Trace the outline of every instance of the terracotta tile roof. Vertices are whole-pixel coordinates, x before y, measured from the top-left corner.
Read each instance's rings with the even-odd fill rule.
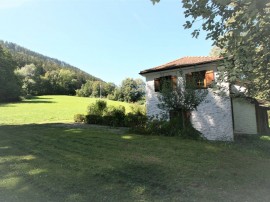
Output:
[[[149,69],[144,70],[139,73],[142,74],[153,72],[162,71],[172,69],[185,67],[202,64],[207,63],[209,63],[223,59],[219,57],[200,56],[193,56],[191,57],[183,57],[181,58],[159,66]]]

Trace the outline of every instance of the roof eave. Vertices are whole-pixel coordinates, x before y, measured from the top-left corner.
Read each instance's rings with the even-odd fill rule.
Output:
[[[159,72],[164,71],[171,70],[179,68],[183,68],[188,67],[201,65],[205,64],[214,63],[223,59],[216,59],[218,60],[203,62],[193,64],[177,65],[172,65],[167,67],[163,69],[151,69],[142,71],[138,74],[142,75],[155,72]]]

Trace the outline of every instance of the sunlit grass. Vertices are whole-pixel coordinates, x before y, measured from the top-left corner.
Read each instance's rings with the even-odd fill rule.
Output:
[[[270,136],[261,136],[260,139],[263,140],[270,141]]]
[[[0,104],[0,124],[18,124],[41,123],[49,123],[62,122],[60,123],[69,122],[73,122],[74,115],[79,113],[84,114],[86,113],[87,107],[89,104],[93,103],[98,99],[94,98],[89,98],[70,96],[39,96],[34,99],[26,100],[18,103],[4,104]],[[121,105],[125,107],[127,112],[131,112],[131,106],[135,106],[133,104],[129,104],[124,102],[106,100],[109,105],[117,106]]]

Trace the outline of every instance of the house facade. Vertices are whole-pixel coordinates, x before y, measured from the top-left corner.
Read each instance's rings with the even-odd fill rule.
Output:
[[[201,132],[206,139],[211,140],[233,141],[234,135],[239,133],[248,134],[259,134],[258,121],[259,117],[263,117],[267,116],[267,108],[262,108],[258,103],[254,103],[238,98],[231,98],[230,84],[226,83],[218,83],[218,85],[222,86],[222,96],[215,90],[211,88],[211,83],[214,81],[218,81],[218,64],[221,58],[215,57],[184,57],[157,67],[156,67],[142,71],[139,73],[146,78],[146,103],[147,115],[158,117],[164,112],[157,107],[159,102],[158,97],[160,89],[160,85],[161,81],[171,79],[171,82],[175,85],[181,85],[181,80],[195,76],[198,89],[203,88],[208,90],[208,93],[205,99],[197,108],[197,110],[192,111],[190,116],[191,122],[196,129]],[[259,109],[261,109],[262,113],[258,113]],[[268,122],[263,125],[267,125],[268,129]]]

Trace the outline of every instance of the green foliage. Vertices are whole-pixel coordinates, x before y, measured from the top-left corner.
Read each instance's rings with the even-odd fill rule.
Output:
[[[270,18],[270,4],[268,0],[264,0],[256,1],[252,0],[240,1],[227,1],[219,0],[215,1],[187,0],[183,0],[183,6],[185,9],[185,16],[191,18],[191,21],[187,21],[184,26],[188,29],[192,28],[194,25],[198,25],[197,21],[202,22],[200,28],[194,28],[193,36],[197,37],[201,30],[208,32],[207,39],[211,39],[214,43],[214,45],[225,51],[220,55],[224,57],[224,61],[221,65],[225,67],[220,69],[221,73],[219,79],[233,84],[236,83],[246,88],[245,95],[254,97],[258,96],[265,99],[270,99],[270,65],[269,61],[270,53],[270,40],[269,36]]]
[[[136,118],[142,118],[141,121],[142,122],[138,121],[139,124],[132,126],[132,131],[139,133],[148,135],[169,136],[177,136],[186,139],[191,139],[198,140],[202,139],[201,137],[201,133],[195,129],[194,128],[190,123],[187,123],[184,128],[183,126],[183,122],[184,120],[179,117],[176,117],[168,121],[169,120],[162,119],[158,119],[153,117],[146,119],[142,116],[136,116]]]
[[[162,90],[161,90],[159,95],[158,96],[158,97],[160,104],[158,104],[158,108],[167,112],[172,111],[190,111],[195,110],[200,103],[205,99],[208,93],[208,89],[197,89],[196,85],[195,78],[190,79],[192,80],[186,81],[184,76],[181,72],[179,75],[181,79],[178,80],[179,84],[174,87],[168,82],[163,82]]]
[[[110,83],[108,83],[101,81],[97,81],[87,80],[85,84],[82,85],[80,89],[76,90],[76,95],[82,97],[101,97],[105,98],[110,95],[111,97],[116,87],[115,84],[108,82]],[[112,97],[111,100],[114,100]]]
[[[158,108],[164,111],[163,117],[158,118],[162,120],[154,120],[150,121],[148,125],[146,125],[146,130],[149,130],[150,133],[154,132],[158,134],[163,134],[167,136],[180,136],[186,138],[191,138],[198,139],[200,134],[194,129],[190,121],[189,113],[197,108],[197,107],[206,97],[208,93],[208,89],[197,89],[196,82],[196,78],[191,78],[187,81],[182,73],[180,71],[179,78],[180,78],[176,86],[172,86],[170,82],[162,82],[162,89],[158,97],[159,103]],[[168,120],[169,112],[174,112],[174,117],[170,117],[170,120]],[[154,127],[158,128],[155,132]]]
[[[97,124],[102,125],[103,121],[103,120],[101,115],[91,114],[87,114],[85,117],[85,122],[88,124]]]
[[[14,73],[15,67],[16,69],[16,64],[12,57],[8,51],[3,49],[1,45],[0,46],[0,102],[4,102],[17,101],[20,99],[19,97],[21,93],[20,90],[20,85],[18,79]]]
[[[89,105],[87,109],[87,114],[90,115],[94,115],[101,116],[105,114],[107,109],[107,102],[103,100],[97,100],[96,102]]]
[[[81,70],[62,61],[44,56],[24,48],[13,43],[5,42],[0,40],[0,45],[8,49],[17,65],[19,68],[17,71],[23,86],[23,90],[24,94],[41,95],[56,95],[54,94],[63,95],[75,95],[75,90],[80,88],[87,80],[96,81],[100,81],[100,79],[93,76]]]
[[[106,101],[99,100],[89,106],[88,109],[88,113],[86,116],[86,123],[91,124],[96,124],[121,127],[127,126],[125,127],[142,127],[145,123],[147,119],[145,115],[141,112],[143,111],[140,107],[136,106],[137,107],[132,107],[132,112],[130,112],[126,114],[126,110],[124,106],[119,105],[117,106],[107,105]]]
[[[213,45],[221,49],[220,56],[224,56],[224,61],[220,63],[221,68],[220,69],[219,81],[223,81],[242,86],[247,90],[244,93],[245,96],[256,97],[263,99],[270,99],[270,65],[269,61],[270,55],[270,40],[269,36],[270,20],[270,4],[269,0],[244,0],[240,1],[226,0],[182,0],[183,8],[185,9],[184,13],[186,18],[190,18],[184,25],[184,29],[193,29],[192,36],[197,38],[202,30],[207,32],[207,36],[206,39],[213,41]],[[157,3],[161,0],[151,0],[153,4]]]
[[[124,79],[119,87],[116,87],[115,84],[111,83],[107,83],[100,81],[88,81],[84,84],[82,85],[80,89],[76,90],[76,94],[77,96],[86,97],[106,97],[111,100],[119,101],[132,102],[144,102],[145,88],[145,84],[141,79],[137,79],[127,78],[125,79]]]
[[[140,131],[144,128],[146,124],[148,119],[146,115],[139,112],[140,113],[129,112],[131,113],[126,114],[125,119],[125,125],[129,127],[131,127],[132,131]]]
[[[143,99],[143,98],[145,94],[145,84],[141,79],[137,79],[127,78],[123,80],[119,88],[115,92],[115,100],[123,101],[128,102],[136,102]]]
[[[75,114],[74,117],[74,122],[79,123],[84,123],[86,119],[85,115],[81,114]]]

